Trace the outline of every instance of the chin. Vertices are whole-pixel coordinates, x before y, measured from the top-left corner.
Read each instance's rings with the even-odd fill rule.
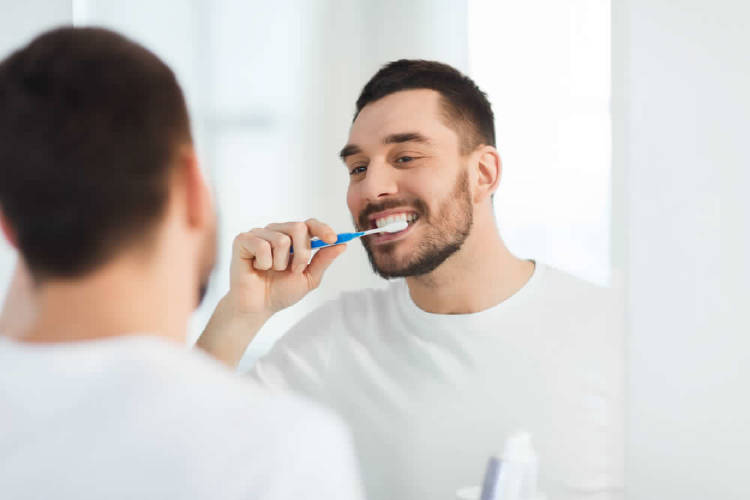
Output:
[[[373,255],[375,264],[380,268],[386,270],[396,270],[407,267],[410,263],[408,257],[414,253],[400,249],[395,249],[393,248],[389,249],[383,248],[382,251],[376,250]]]
[[[405,277],[411,275],[407,272],[413,263],[408,258],[404,257],[396,258],[392,256],[385,256],[381,255],[376,257],[371,263],[374,271],[382,277],[387,279],[394,278]]]

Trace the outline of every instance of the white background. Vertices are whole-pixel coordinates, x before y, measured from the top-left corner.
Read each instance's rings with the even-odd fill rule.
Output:
[[[470,73],[493,99],[505,179],[496,201],[499,222],[510,247],[520,255],[539,257],[594,281],[624,285],[627,298],[628,362],[628,499],[750,499],[748,371],[750,322],[745,308],[750,268],[744,259],[750,250],[749,154],[746,146],[750,112],[750,34],[745,30],[750,9],[745,1],[618,0],[610,3],[593,0],[520,2],[396,1],[239,2],[221,1],[120,2],[114,1],[0,0],[0,55],[23,42],[40,29],[61,21],[94,22],[116,27],[148,45],[174,67],[187,93],[203,163],[216,189],[221,215],[221,260],[206,304],[195,316],[190,337],[194,339],[226,287],[229,244],[234,233],[276,220],[316,216],[343,230],[351,226],[343,196],[347,180],[335,154],[344,142],[358,90],[381,64],[399,57],[438,58]],[[382,284],[371,274],[361,249],[354,245],[330,272],[322,290],[272,320],[244,361],[246,367],[301,315],[343,289]],[[0,292],[6,285],[14,257],[7,247],[0,247]]]

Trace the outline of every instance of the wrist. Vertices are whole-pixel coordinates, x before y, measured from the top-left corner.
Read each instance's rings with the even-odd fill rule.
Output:
[[[237,296],[230,291],[222,297],[217,305],[216,310],[227,322],[235,324],[236,323],[240,324],[244,323],[253,325],[265,323],[275,312],[265,307],[260,308],[249,306],[242,300],[241,296]]]

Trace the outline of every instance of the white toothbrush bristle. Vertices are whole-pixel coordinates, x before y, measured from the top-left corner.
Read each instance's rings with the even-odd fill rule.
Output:
[[[392,233],[399,232],[404,230],[408,227],[408,223],[405,221],[397,221],[389,224],[382,228],[385,232]]]

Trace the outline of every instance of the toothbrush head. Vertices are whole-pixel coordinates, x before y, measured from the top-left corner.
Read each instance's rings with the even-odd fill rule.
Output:
[[[408,223],[405,221],[397,221],[389,224],[381,228],[383,232],[392,233],[400,232],[404,230],[408,227]]]

